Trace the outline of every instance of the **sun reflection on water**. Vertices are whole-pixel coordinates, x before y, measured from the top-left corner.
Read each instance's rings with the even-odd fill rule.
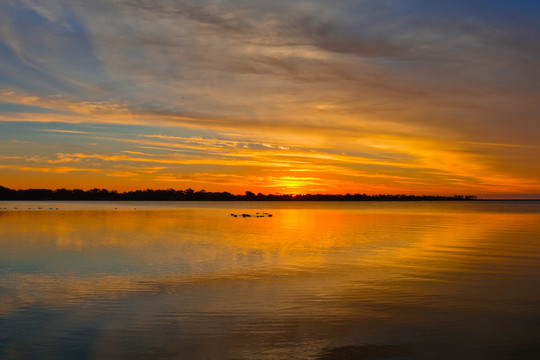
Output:
[[[15,323],[20,336],[33,336],[27,317],[46,312],[55,316],[35,321],[67,331],[88,327],[109,336],[93,340],[93,349],[98,352],[126,354],[127,349],[120,344],[132,335],[131,345],[149,357],[157,346],[193,359],[215,355],[219,358],[251,354],[251,358],[274,358],[278,353],[290,358],[315,359],[324,349],[342,344],[413,343],[430,328],[443,326],[463,346],[473,346],[459,336],[471,315],[489,321],[507,321],[531,334],[539,314],[530,306],[539,300],[538,290],[530,290],[540,268],[538,236],[540,230],[539,213],[447,211],[368,211],[352,207],[288,207],[263,205],[259,208],[238,206],[233,211],[239,213],[271,212],[273,217],[230,217],[231,209],[209,208],[36,211],[5,211],[0,213],[0,290],[0,323],[13,327]],[[220,344],[211,354],[203,347],[193,347],[195,343],[216,341]],[[175,346],[148,335],[154,331],[179,342]],[[484,334],[486,342],[506,334],[495,330]],[[2,330],[0,339],[13,336],[8,330]],[[401,334],[389,330],[397,327],[409,329]],[[433,342],[448,341],[433,333]],[[7,342],[6,348],[16,349],[16,344]],[[380,351],[374,347],[360,351]],[[115,329],[116,335],[105,329]],[[84,343],[83,336],[75,340]]]

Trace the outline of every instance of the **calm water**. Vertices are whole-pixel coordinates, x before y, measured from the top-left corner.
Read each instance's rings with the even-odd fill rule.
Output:
[[[489,202],[457,203],[446,202],[286,203],[160,203],[0,202],[0,358],[11,359],[472,359],[540,359],[540,202]],[[230,213],[254,213],[266,211],[273,217],[230,217]]]

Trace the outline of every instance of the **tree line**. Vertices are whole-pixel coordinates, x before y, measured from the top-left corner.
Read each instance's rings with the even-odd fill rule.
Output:
[[[184,190],[167,189],[163,190],[155,190],[151,189],[121,192],[114,190],[100,189],[96,188],[88,190],[74,189],[20,189],[16,190],[0,186],[0,200],[68,200],[113,201],[426,201],[433,201],[478,200],[475,195],[457,195],[449,196],[427,195],[413,195],[399,194],[395,195],[381,194],[374,195],[360,194],[300,194],[296,195],[288,194],[256,194],[250,191],[240,195],[227,192],[211,192],[203,190],[197,191],[189,188]]]

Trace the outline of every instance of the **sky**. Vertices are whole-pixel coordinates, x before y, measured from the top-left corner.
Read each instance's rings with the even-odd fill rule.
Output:
[[[148,188],[267,193],[469,194],[495,198],[540,198],[540,1],[481,0],[429,1],[226,0],[160,1],[137,0],[3,0],[0,4],[0,185],[12,188],[107,188],[122,191]]]

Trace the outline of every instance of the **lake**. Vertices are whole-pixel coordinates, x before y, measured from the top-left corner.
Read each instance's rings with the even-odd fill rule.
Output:
[[[293,359],[332,360],[343,359],[540,359],[540,201],[412,202],[0,202],[0,359]]]

